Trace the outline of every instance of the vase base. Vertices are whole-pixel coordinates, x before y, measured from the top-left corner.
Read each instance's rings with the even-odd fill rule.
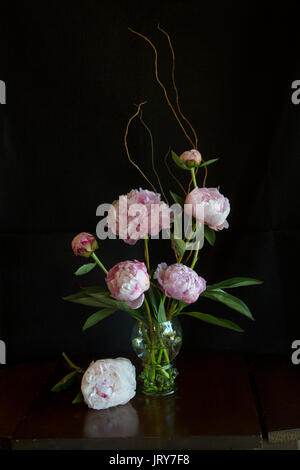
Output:
[[[174,395],[177,392],[178,388],[176,385],[172,390],[160,391],[150,390],[144,389],[142,386],[139,390],[142,394],[147,396],[156,398]]]

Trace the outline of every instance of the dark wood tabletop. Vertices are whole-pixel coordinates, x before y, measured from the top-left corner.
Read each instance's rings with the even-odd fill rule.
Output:
[[[68,369],[62,360],[21,364],[14,366],[2,366],[0,373],[0,449],[116,449],[120,450],[159,449],[260,449],[275,442],[288,442],[296,448],[299,436],[296,429],[300,428],[300,368],[291,365],[287,359],[277,358],[258,358],[248,361],[240,353],[203,351],[194,355],[183,355],[177,360],[179,389],[174,396],[159,398],[146,397],[138,392],[128,404],[99,411],[91,410],[84,403],[71,404],[78,390],[78,385],[68,390],[58,393],[51,392],[51,387],[67,373]],[[81,366],[86,367],[90,362],[81,358]]]
[[[274,444],[280,447],[300,449],[300,365],[293,365],[291,361],[286,358],[262,357],[264,358],[256,358],[251,365],[251,370],[256,384],[257,394],[261,409],[262,415],[262,423],[268,438],[269,443]]]

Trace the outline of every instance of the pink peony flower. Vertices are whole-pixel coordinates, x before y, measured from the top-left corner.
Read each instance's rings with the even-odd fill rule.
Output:
[[[132,190],[126,195],[121,195],[118,200],[113,202],[112,206],[108,214],[107,220],[108,226],[112,231],[127,243],[133,245],[140,239],[150,236],[158,235],[162,229],[170,228],[171,211],[167,204],[161,201],[161,195],[141,188],[138,190]]]
[[[165,263],[158,264],[158,266],[154,274],[154,279],[157,279],[158,282],[166,296],[183,302],[189,304],[197,301],[199,296],[206,288],[206,281],[201,277],[192,269],[182,264],[174,264],[169,266]]]
[[[92,362],[84,374],[81,383],[81,389],[85,403],[91,408],[98,410],[125,404],[135,396],[136,383],[135,368],[131,362],[125,358],[117,358],[115,359],[103,359]]]
[[[118,300],[126,302],[126,303],[130,308],[135,309],[139,308],[142,304],[144,300],[144,292],[148,290],[150,286],[149,276],[145,264],[136,260],[134,261],[127,261],[121,262],[114,266],[108,273],[106,280],[107,285],[112,297]]]
[[[194,149],[191,150],[187,151],[186,151],[181,154],[179,158],[185,165],[191,168],[199,166],[202,160],[202,157],[199,151]]]
[[[75,255],[87,258],[97,249],[98,249],[98,244],[96,239],[92,234],[85,232],[83,232],[76,235],[72,241],[72,248]]]
[[[207,224],[212,230],[221,230],[230,227],[226,219],[230,211],[230,205],[229,200],[225,197],[215,188],[196,188],[187,195],[185,202],[185,212],[194,217],[201,222]]]

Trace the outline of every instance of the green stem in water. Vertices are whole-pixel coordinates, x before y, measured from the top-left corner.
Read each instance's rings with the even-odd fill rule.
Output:
[[[148,238],[146,238],[144,239],[145,251],[145,255],[146,265],[149,272],[150,272],[150,268],[149,255],[148,242]]]
[[[150,345],[150,340],[148,335],[142,323],[141,326],[141,327],[143,335],[148,345]]]
[[[163,367],[162,366],[160,370],[163,375],[166,375],[164,376],[168,379],[170,379],[170,378],[169,374],[165,371]]]
[[[107,276],[108,272],[104,266],[94,252],[92,253],[92,257],[94,260]]]
[[[160,340],[161,348],[159,352],[159,355],[157,361],[158,365],[160,365],[162,357],[162,354],[164,354],[166,361],[167,364],[170,364],[170,362],[169,358],[168,353],[161,337],[160,335]],[[160,370],[167,378],[170,378],[169,374],[164,370],[163,365]]]
[[[191,168],[192,181],[193,181],[194,188],[197,188],[197,184],[195,175],[195,171],[194,168]]]

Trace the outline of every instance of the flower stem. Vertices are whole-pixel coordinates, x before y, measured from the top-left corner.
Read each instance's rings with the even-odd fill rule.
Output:
[[[74,364],[68,357],[65,352],[62,352],[62,355],[65,360],[71,368],[76,369],[74,370],[82,371],[82,369]]]
[[[197,188],[197,184],[195,175],[195,171],[194,168],[191,168],[192,181],[193,181],[194,188]]]
[[[99,266],[107,276],[108,272],[104,266],[98,258],[94,252],[92,253],[92,257]]]
[[[177,302],[173,299],[171,305],[167,318],[167,319],[169,322],[172,318],[174,311],[176,307]]]
[[[152,331],[152,320],[151,313],[148,301],[147,300],[145,295],[144,301],[146,308],[147,311],[149,324],[150,332]]]
[[[141,326],[141,327],[143,335],[148,345],[152,344],[150,342],[150,341],[149,337],[142,323]]]
[[[193,269],[198,259],[198,256],[200,243],[199,241],[197,244],[197,247],[195,251],[192,263],[190,267],[192,269]]]
[[[160,365],[162,357],[162,354],[164,354],[166,360],[166,364],[170,364],[170,361],[167,350],[160,334],[159,332],[159,339],[161,347],[157,361],[157,364]],[[168,378],[170,378],[169,374],[164,370],[163,366],[162,365],[161,372]]]
[[[146,238],[144,239],[145,251],[145,255],[146,265],[149,272],[150,272],[150,268],[149,255],[148,242],[148,238]]]
[[[192,222],[191,232],[187,238],[186,239],[186,243],[187,245],[193,236],[195,231],[194,225]],[[185,252],[183,252],[181,256],[178,258],[177,263],[180,264],[185,254]],[[193,168],[192,170],[194,170]]]

